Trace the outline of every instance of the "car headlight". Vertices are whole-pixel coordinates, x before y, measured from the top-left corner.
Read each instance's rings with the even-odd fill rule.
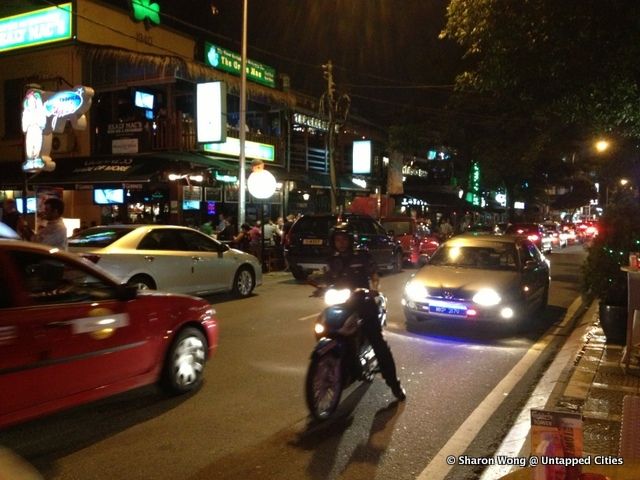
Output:
[[[409,281],[405,287],[405,293],[408,298],[409,299],[416,302],[424,301],[428,295],[428,290],[423,285],[416,281]]]
[[[325,293],[324,298],[325,304],[329,306],[345,303],[351,295],[351,291],[348,289],[328,289]]]
[[[496,305],[501,302],[501,298],[495,290],[488,288],[483,288],[476,293],[473,297],[473,301],[478,304],[484,306],[492,306]]]

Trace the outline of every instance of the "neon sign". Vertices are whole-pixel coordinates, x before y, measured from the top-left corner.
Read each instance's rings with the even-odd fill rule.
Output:
[[[29,47],[68,39],[72,38],[72,3],[66,3],[61,5],[42,9],[0,19],[0,52]]]
[[[85,114],[91,106],[91,100],[94,94],[94,90],[88,87],[78,86],[69,91],[51,92],[35,89],[28,90],[23,101],[22,122],[22,129],[25,135],[26,159],[22,167],[24,172],[50,171],[55,168],[55,164],[51,159],[50,155],[52,139],[52,133],[62,133],[68,120],[74,129],[81,130],[86,128],[87,122]]]

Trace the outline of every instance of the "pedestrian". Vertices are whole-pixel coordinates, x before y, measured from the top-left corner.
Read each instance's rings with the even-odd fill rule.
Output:
[[[223,241],[232,242],[236,236],[236,232],[232,217],[223,217],[224,224],[225,224],[223,229],[219,231],[217,238],[218,240]]]
[[[239,234],[232,238],[234,248],[236,248],[245,252],[250,253],[251,245],[250,233],[251,227],[246,223],[241,224],[241,230]]]
[[[440,232],[443,238],[443,240],[445,240],[452,236],[453,232],[453,228],[448,219],[446,217],[442,222],[440,226]]]
[[[61,199],[54,197],[50,197],[44,201],[44,219],[47,221],[46,225],[39,229],[32,241],[49,245],[63,250],[67,250],[67,230],[62,218],[64,211],[64,203]]]
[[[276,242],[277,231],[278,231],[276,224],[275,224],[270,217],[264,225],[264,241],[266,247],[270,247],[275,246]]]
[[[211,220],[206,220],[200,227],[200,231],[209,236],[213,236],[213,226]]]

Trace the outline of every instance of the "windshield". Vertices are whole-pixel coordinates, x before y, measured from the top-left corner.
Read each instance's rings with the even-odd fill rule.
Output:
[[[69,247],[98,248],[103,248],[108,246],[128,233],[135,229],[131,227],[97,227],[87,229],[76,234],[69,238],[68,243]]]
[[[443,266],[451,266],[467,268],[473,268],[493,270],[516,270],[516,253],[514,244],[502,243],[495,242],[476,246],[455,245],[449,246],[445,245],[436,252],[429,262],[430,265]]]
[[[383,221],[382,225],[386,231],[393,231],[394,235],[402,235],[411,233],[411,223],[404,221]]]

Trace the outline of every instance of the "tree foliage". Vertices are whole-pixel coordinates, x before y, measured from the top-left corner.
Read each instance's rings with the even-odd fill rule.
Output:
[[[640,137],[640,92],[636,81],[640,78],[640,41],[640,3],[636,0],[498,0],[451,0],[447,15],[447,24],[441,36],[452,38],[465,48],[471,67],[457,78],[458,88],[486,92],[518,102],[528,111],[561,118],[568,123],[576,123],[596,131],[615,130],[623,135]]]

